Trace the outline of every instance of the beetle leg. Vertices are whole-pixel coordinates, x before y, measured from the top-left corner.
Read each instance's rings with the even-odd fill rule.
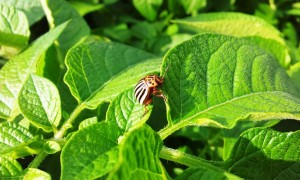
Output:
[[[141,115],[141,119],[144,115],[146,115],[148,111],[146,107],[147,105],[151,104],[152,100],[152,96],[151,98],[146,99],[143,104],[144,106],[143,105],[144,109],[144,112],[142,116]]]
[[[166,96],[161,92],[163,91],[156,89],[158,88],[153,88],[153,90],[152,94],[158,97],[163,98],[166,102]]]

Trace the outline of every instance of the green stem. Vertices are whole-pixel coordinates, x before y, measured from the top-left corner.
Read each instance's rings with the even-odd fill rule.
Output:
[[[30,168],[38,168],[42,161],[46,158],[48,154],[44,153],[46,152],[42,152],[36,156],[32,162],[28,165],[27,169]]]
[[[70,116],[68,120],[64,123],[59,131],[55,133],[54,138],[59,144],[64,145],[65,143],[65,141],[61,140],[66,132],[71,126],[72,123],[79,114],[84,108],[85,107],[83,104],[79,104],[81,105],[78,105]],[[33,161],[29,164],[28,168],[37,168],[48,155],[44,152],[42,152],[36,156]]]
[[[181,121],[175,124],[170,125],[164,128],[160,131],[158,133],[160,136],[162,140],[163,140],[171,134],[176,131],[183,127],[187,126],[187,121]]]
[[[85,108],[85,104],[81,103],[81,104],[77,106],[71,114],[67,121],[65,122],[57,133],[55,133],[54,138],[55,139],[59,139],[63,138],[68,129],[72,127],[72,124],[81,111]]]
[[[272,10],[276,10],[277,8],[275,3],[274,0],[269,0],[269,4]]]
[[[189,167],[198,166],[202,166],[214,169],[218,169],[219,170],[218,166],[219,167],[223,169],[225,164],[224,162],[210,161],[199,158],[186,153],[181,152],[177,150],[165,147],[163,147],[160,153],[160,158],[172,161],[180,164],[185,165]],[[216,167],[217,165],[218,167]]]

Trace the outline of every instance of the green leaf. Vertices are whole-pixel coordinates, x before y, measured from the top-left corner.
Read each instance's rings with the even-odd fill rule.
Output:
[[[64,0],[41,0],[42,6],[46,14],[49,24],[50,27],[53,28],[67,21],[71,20],[70,22],[62,34],[59,36],[58,41],[60,47],[62,51],[62,52],[64,56],[71,47],[84,41],[87,36],[89,35],[90,31],[90,30],[87,24],[84,20],[78,13],[76,10],[74,10],[70,4]]]
[[[93,118],[89,118],[82,121],[79,125],[79,129],[82,129],[94,124],[96,124],[98,121],[97,117],[91,117]]]
[[[196,16],[183,19],[175,20],[173,22],[177,23],[186,28],[195,32],[202,32],[206,31],[229,35],[240,37],[243,37],[254,42],[271,53],[277,58],[281,65],[285,67],[289,64],[291,59],[289,54],[288,49],[279,31],[269,24],[260,18],[244,14],[238,13],[209,13],[203,14]]]
[[[132,34],[133,35],[138,38],[144,40],[146,39],[149,40],[155,37],[156,35],[157,37],[157,33],[155,27],[151,24],[147,22],[139,22],[141,23],[136,23],[136,24],[132,26],[131,30]]]
[[[186,14],[190,14],[196,12],[198,11],[196,10],[198,10],[205,7],[207,3],[206,1],[208,0],[180,0],[181,5],[183,6],[186,13]]]
[[[246,179],[300,179],[300,174],[299,170],[300,166],[300,152],[299,148],[300,144],[299,137],[300,139],[300,131],[295,132],[283,133],[279,132],[266,128],[255,128],[247,131],[242,134],[237,143],[231,154],[230,158],[227,162],[227,168],[230,172]]]
[[[144,110],[144,106],[138,103],[139,102],[135,99],[133,89],[128,89],[130,90],[125,91],[119,95],[113,100],[109,106],[107,113],[106,120],[106,122],[115,126],[119,127],[122,132],[123,133],[128,132],[133,129],[137,128],[143,125],[148,119],[150,115],[150,113],[145,114]],[[145,107],[147,110],[149,113],[149,108]]]
[[[172,48],[176,45],[182,42],[191,38],[192,36],[189,34],[176,34],[172,35],[158,36],[149,40],[149,49],[156,54],[162,55],[163,57],[168,50]]]
[[[288,73],[294,82],[299,88],[300,86],[300,77],[299,79],[300,75],[300,62],[297,63],[290,67],[289,71],[288,72]]]
[[[17,9],[22,11],[25,13],[29,23],[29,25],[33,25],[34,23],[38,21],[44,16],[44,12],[41,6],[40,0],[29,0],[31,1],[25,0],[0,0],[0,4],[1,3],[7,4],[13,6]]]
[[[29,75],[30,74],[36,72],[36,66],[40,58],[45,52],[53,42],[61,33],[66,26],[68,24],[66,23],[52,30],[34,42],[30,47],[20,54],[12,59],[3,66],[0,72],[0,118],[3,118],[12,120],[15,116],[19,114],[18,106],[17,102],[17,98],[22,87]]]
[[[53,154],[60,151],[61,149],[60,145],[55,141],[53,141],[49,140],[51,141],[47,141],[44,143],[43,150],[45,152],[48,154]]]
[[[238,138],[242,133],[248,129],[255,127],[270,127],[278,123],[280,121],[278,120],[272,120],[270,121],[262,121],[258,122],[250,121],[242,121],[238,122],[236,126],[234,128],[230,129],[223,129],[224,141],[223,155],[223,159],[226,160],[230,157],[230,153],[238,140]]]
[[[62,172],[61,179],[94,179],[102,176],[108,172],[114,167],[118,160],[118,155],[119,151],[117,146],[118,144],[118,137],[120,136],[120,132],[118,128],[103,122],[94,124],[80,130],[73,135],[64,147],[62,151],[61,157],[62,167]]]
[[[121,92],[134,86],[138,81],[146,75],[151,73],[158,72],[161,61],[160,59],[152,59],[156,56],[153,55],[138,49],[116,43],[93,42],[91,43],[84,43],[72,49],[67,55],[66,62],[68,70],[65,76],[65,81],[74,97],[78,100],[79,104],[84,104],[87,108],[94,109],[103,101],[109,101]]]
[[[40,179],[46,180],[50,180],[52,179],[50,175],[51,174],[49,174],[46,172],[39,169],[32,168],[28,168],[25,172],[23,177],[21,178],[24,180]]]
[[[221,169],[213,168],[211,168],[202,166],[200,167],[192,167],[187,169],[174,180],[192,180],[207,179],[205,180],[212,179],[210,180],[217,179],[226,179],[230,180],[232,179],[236,180],[241,179],[243,179],[236,176]]]
[[[18,125],[18,124],[11,122],[0,123],[0,145],[1,143],[0,150],[0,154],[3,155],[9,156],[13,158],[16,158],[23,157],[26,155],[38,153],[28,147],[28,145],[35,141],[36,141],[41,138],[37,136],[32,133],[28,130],[23,127]]]
[[[100,10],[101,9],[105,7],[104,5],[100,4],[95,4],[84,2],[82,2],[77,0],[73,1],[74,0],[70,1],[69,2],[76,11],[82,16],[83,16],[94,11]]]
[[[19,99],[19,106],[23,116],[27,118],[31,123],[47,132],[56,131],[61,119],[61,110],[59,93],[56,87],[52,82],[45,78],[43,78],[33,74],[31,74],[28,78],[20,92]]]
[[[120,156],[117,168],[111,172],[108,179],[137,179],[135,178],[144,179],[167,179],[167,176],[161,163],[158,156],[160,151],[162,147],[162,142],[159,135],[155,132],[148,126],[145,126],[132,131],[128,135],[127,133],[125,138],[120,145],[121,146],[120,151]]]
[[[0,3],[0,45],[10,46],[20,48],[24,47],[27,43],[28,42],[30,33],[27,19],[25,15],[22,11],[16,9],[12,6]]]
[[[70,113],[73,111],[77,104],[76,100],[72,95],[68,87],[64,82],[63,79],[67,69],[63,61],[60,56],[59,49],[53,45],[47,50],[47,51],[43,57],[42,57],[37,66],[36,74],[46,78],[52,81],[56,86],[59,92],[61,99],[61,106],[63,111]]]
[[[234,126],[238,120],[246,119],[252,121],[274,119],[300,119],[300,109],[299,90],[295,87],[290,79],[274,58],[260,48],[247,41],[229,36],[213,34],[200,34],[170,50],[164,58],[163,69],[170,66],[165,78],[162,88],[168,97],[169,110],[168,114],[169,127],[166,127],[161,133],[163,138],[176,130],[188,125],[198,125],[230,128]]]
[[[163,1],[161,0],[134,0],[132,1],[134,6],[142,16],[146,18],[146,19],[150,21],[154,21],[156,19],[158,12],[159,7],[162,5]]]
[[[4,156],[0,156],[0,178],[8,178],[16,176],[20,176],[22,173],[22,168],[20,164],[14,159],[12,157]]]

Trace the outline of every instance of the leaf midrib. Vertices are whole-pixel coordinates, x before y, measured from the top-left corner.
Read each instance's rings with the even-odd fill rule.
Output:
[[[172,126],[168,126],[164,129],[159,132],[159,135],[160,133],[162,139],[166,138],[167,137],[166,135],[168,135],[177,130],[185,126],[190,123],[192,124],[194,120],[192,119],[196,119],[199,116],[208,112],[213,109],[221,107],[225,105],[225,106],[229,103],[253,96],[259,95],[270,94],[277,94],[279,93],[288,95],[298,100],[295,95],[290,94],[290,93],[279,91],[267,91],[263,92],[256,92],[233,98],[229,100],[216,105],[212,106],[193,115],[185,119],[181,120],[177,123],[173,124],[172,122]],[[227,127],[214,120],[210,120],[219,126],[220,127]],[[233,120],[233,124],[235,124],[237,120],[235,120],[237,119]],[[168,134],[165,134],[166,131],[171,131],[171,133],[169,132],[166,133]],[[229,126],[230,128],[232,124],[229,124]],[[199,118],[202,119],[204,118]]]

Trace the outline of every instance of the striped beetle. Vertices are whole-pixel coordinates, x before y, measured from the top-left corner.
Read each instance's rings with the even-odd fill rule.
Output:
[[[144,105],[144,107],[148,105],[153,101],[152,96],[153,98],[153,95],[164,99],[165,101],[166,99],[161,90],[158,89],[158,87],[162,85],[164,81],[164,77],[169,67],[170,66],[168,66],[165,71],[164,75],[160,77],[161,76],[153,75],[149,75],[143,78],[139,81],[135,87],[134,92],[135,97],[140,104]],[[146,114],[147,113],[146,108],[144,114]]]

